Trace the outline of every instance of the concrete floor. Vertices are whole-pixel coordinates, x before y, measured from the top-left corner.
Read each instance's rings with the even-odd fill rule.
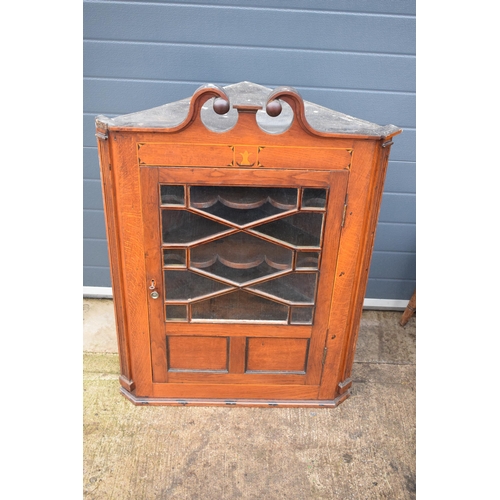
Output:
[[[135,407],[119,393],[118,375],[119,371],[112,301],[108,299],[84,299],[84,458],[84,498],[88,500],[224,499],[287,500],[323,499],[355,500],[386,499],[403,500],[416,498],[416,475],[415,356],[416,318],[412,317],[404,328],[399,325],[401,312],[364,310],[354,365],[352,396],[335,409],[287,408],[166,407]]]

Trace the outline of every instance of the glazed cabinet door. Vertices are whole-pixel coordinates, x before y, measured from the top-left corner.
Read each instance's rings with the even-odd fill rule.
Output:
[[[316,398],[321,384],[322,364],[335,276],[335,269],[347,189],[348,170],[322,171],[216,168],[179,168],[141,167],[141,187],[146,260],[147,289],[150,330],[152,381],[155,397],[226,398],[287,398],[292,400]]]

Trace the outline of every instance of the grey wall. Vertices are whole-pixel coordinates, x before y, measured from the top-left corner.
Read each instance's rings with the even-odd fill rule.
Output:
[[[342,112],[383,125],[391,123],[405,129],[394,140],[384,193],[366,298],[408,300],[415,287],[416,250],[415,233],[416,212],[415,193],[415,0],[317,0],[244,0],[130,1],[86,0],[84,4],[84,113],[84,213],[84,286],[111,286],[94,124],[96,114],[113,116],[146,109],[190,96],[203,83],[225,85],[246,80],[273,88],[282,85],[294,86],[305,99]]]

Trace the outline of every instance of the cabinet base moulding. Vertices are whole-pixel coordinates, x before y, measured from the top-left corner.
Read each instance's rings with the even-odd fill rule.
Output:
[[[345,393],[351,388],[352,384],[352,380],[351,378],[347,378],[345,381],[338,384],[339,394],[343,394]]]
[[[125,377],[122,375],[120,375],[119,380],[120,384],[125,390],[129,391],[133,391],[135,388],[135,384],[133,380],[130,380]]]
[[[251,407],[297,407],[332,408],[336,407],[344,401],[351,395],[349,391],[332,400],[286,400],[244,399],[223,399],[177,398],[161,398],[139,397],[121,387],[120,392],[136,406],[228,406]]]

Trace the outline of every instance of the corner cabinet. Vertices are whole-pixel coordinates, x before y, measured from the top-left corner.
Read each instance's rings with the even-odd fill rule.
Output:
[[[247,81],[222,88],[209,84],[198,89],[191,98],[114,119],[98,116],[96,122],[121,371],[121,390],[134,404],[172,404],[282,406],[336,406],[349,396],[350,377],[391,141],[401,130],[391,125],[383,127],[306,102],[292,87],[270,89]]]

